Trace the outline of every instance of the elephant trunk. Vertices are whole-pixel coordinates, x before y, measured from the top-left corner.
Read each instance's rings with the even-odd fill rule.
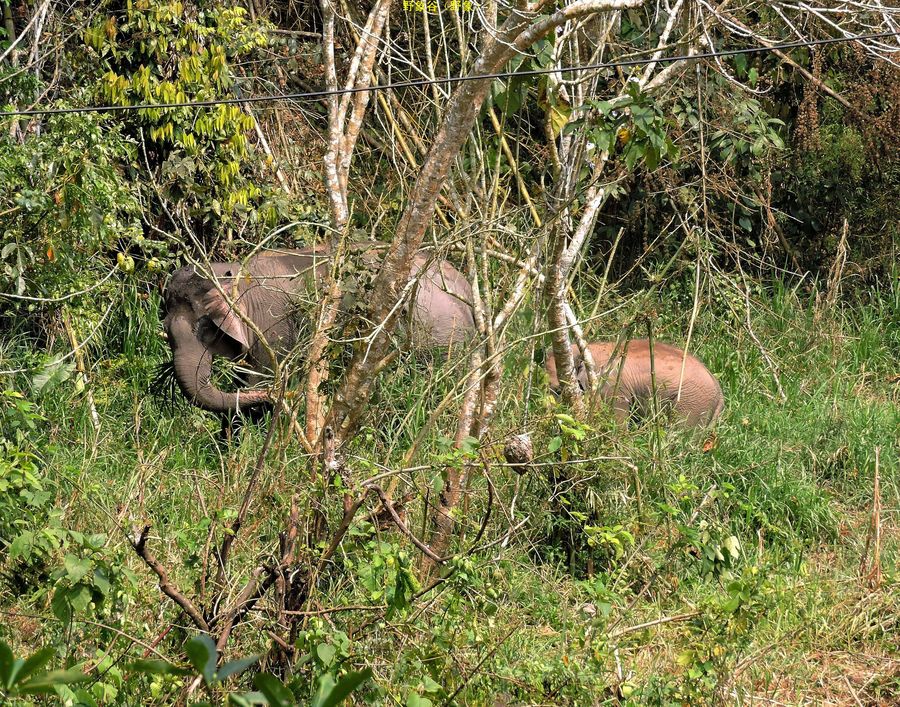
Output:
[[[172,322],[169,334],[173,349],[175,376],[179,386],[185,395],[192,403],[206,410],[214,412],[235,412],[242,408],[247,409],[269,402],[269,398],[266,392],[261,390],[250,390],[237,393],[227,393],[214,386],[210,381],[213,357],[210,351],[190,333],[190,323],[183,320]]]

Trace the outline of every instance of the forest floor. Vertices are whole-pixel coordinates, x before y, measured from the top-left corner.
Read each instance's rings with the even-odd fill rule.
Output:
[[[356,693],[359,700],[377,704],[625,704],[892,705],[900,703],[900,461],[900,288],[895,284],[846,306],[823,307],[814,294],[777,286],[757,289],[749,328],[740,302],[712,302],[696,324],[691,346],[722,382],[727,409],[713,432],[698,440],[667,433],[655,424],[624,430],[603,410],[576,422],[549,396],[541,372],[526,386],[527,346],[512,354],[503,373],[508,380],[492,436],[481,445],[498,497],[480,547],[457,561],[447,582],[417,598],[417,553],[401,534],[366,522],[355,524],[305,604],[311,612],[293,634],[297,658],[289,684],[298,700],[307,700],[320,675],[371,666],[375,677]],[[184,676],[129,674],[126,663],[157,653],[178,664],[184,640],[197,633],[158,588],[157,579],[134,553],[130,540],[142,524],[152,525],[149,543],[175,583],[202,603],[216,547],[239,507],[267,428],[250,425],[229,444],[219,442],[217,421],[182,404],[172,409],[145,394],[155,367],[166,355],[155,335],[155,311],[131,320],[134,347],[114,356],[91,349],[92,372],[84,388],[75,373],[27,394],[33,409],[4,397],[3,422],[19,427],[17,469],[29,468],[32,480],[18,480],[16,504],[1,506],[0,532],[19,538],[0,560],[0,637],[20,656],[50,644],[67,663],[92,669],[93,682],[81,691],[102,704],[172,704],[185,687]],[[403,452],[443,393],[419,363],[407,361],[387,376],[379,391],[378,412],[346,456],[351,473],[368,477],[375,468],[403,466]],[[249,515],[234,546],[228,589],[235,592],[260,560],[272,555],[293,495],[310,493],[306,456],[288,438],[269,455]],[[234,633],[226,657],[263,654],[262,668],[285,675],[272,653],[273,635],[287,635],[269,595]],[[538,458],[555,463],[518,478],[495,462],[505,432],[521,428],[525,409]],[[402,491],[427,492],[449,457],[436,434],[412,460],[419,471],[397,475]],[[663,296],[655,335],[683,346],[690,312],[674,291]],[[473,473],[459,547],[467,548],[485,513],[486,478]],[[14,339],[1,351],[9,360],[22,362],[36,354]],[[410,527],[420,528],[423,503],[415,493],[407,508]],[[232,679],[233,689],[247,689],[250,671]],[[437,424],[449,434],[453,411]],[[1,388],[24,387],[11,378]]]

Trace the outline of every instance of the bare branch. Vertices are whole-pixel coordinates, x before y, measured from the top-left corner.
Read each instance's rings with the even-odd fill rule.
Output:
[[[195,604],[189,599],[171,582],[165,569],[147,547],[147,540],[151,526],[146,524],[136,539],[130,542],[136,553],[158,577],[160,590],[174,601],[191,619],[197,627],[206,632],[210,631],[209,625]]]
[[[376,492],[383,506],[389,513],[393,522],[403,534],[407,536],[414,545],[427,557],[435,563],[440,564],[444,563],[449,558],[444,558],[435,553],[431,548],[416,537],[407,527],[396,511],[391,501],[380,487],[375,485],[366,487]]]

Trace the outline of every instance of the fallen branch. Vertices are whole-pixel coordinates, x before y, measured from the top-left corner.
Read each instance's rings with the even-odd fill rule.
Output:
[[[158,577],[160,590],[174,601],[180,607],[184,610],[198,628],[205,632],[209,632],[209,625],[195,604],[182,593],[169,579],[165,569],[147,547],[147,539],[151,527],[148,523],[143,529],[136,539],[131,542],[132,546],[136,553]]]

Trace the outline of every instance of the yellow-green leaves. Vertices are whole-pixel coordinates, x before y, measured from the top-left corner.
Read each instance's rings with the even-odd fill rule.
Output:
[[[173,190],[173,198],[194,200],[192,210],[207,212],[226,220],[237,210],[246,210],[263,192],[248,180],[251,172],[248,132],[254,129],[254,120],[238,104],[174,108],[154,107],[236,97],[230,89],[235,81],[233,62],[268,42],[265,26],[251,23],[242,7],[212,7],[197,13],[176,0],[134,0],[126,5],[124,11],[101,8],[94,23],[83,32],[84,44],[99,56],[103,70],[97,85],[101,101],[115,105],[152,105],[129,113],[115,114],[114,120],[120,120],[133,139],[153,143],[150,163],[167,163],[171,157],[188,157],[195,161],[196,170],[171,172],[163,189]]]

